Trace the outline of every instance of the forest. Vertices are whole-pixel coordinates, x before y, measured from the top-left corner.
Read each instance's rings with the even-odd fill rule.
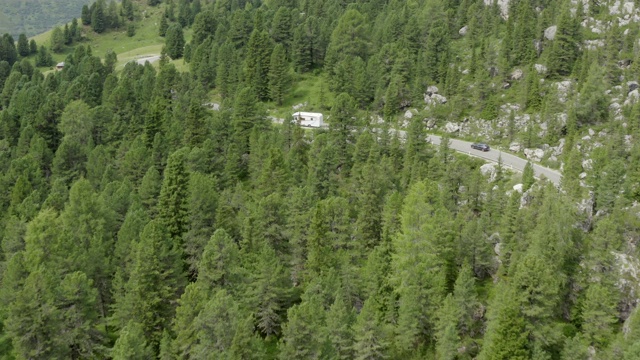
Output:
[[[100,0],[80,12],[73,28],[55,35],[66,57],[62,71],[42,71],[32,63],[36,45],[21,53],[27,38],[0,37],[0,359],[251,359],[640,360],[640,262],[637,247],[640,237],[640,98],[640,10],[634,1],[515,0],[492,2],[479,0],[131,0],[109,4]],[[118,69],[116,52],[98,58],[81,33],[135,30],[151,7],[163,9],[156,26],[166,42],[158,64],[130,62]],[[522,175],[497,164],[488,172],[482,160],[454,152],[449,146],[451,136],[485,141],[531,160]],[[324,112],[328,128],[303,129],[289,119],[295,91],[303,87],[311,96],[304,110]],[[561,170],[563,177],[560,186],[532,176],[533,161]],[[444,136],[438,147],[426,140],[431,131]],[[182,57],[189,69],[180,72],[171,61]],[[38,48],[46,56],[56,41]]]

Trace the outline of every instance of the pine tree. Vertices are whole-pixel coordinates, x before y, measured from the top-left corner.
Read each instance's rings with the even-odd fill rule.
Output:
[[[263,101],[269,99],[269,76],[271,52],[271,47],[269,35],[266,31],[254,30],[249,39],[246,50],[246,56],[243,70],[245,81],[253,90],[258,99]]]
[[[65,40],[64,35],[62,31],[59,27],[55,27],[57,28],[54,28],[50,39],[51,49],[54,52],[59,53],[63,50],[65,42]]]
[[[183,30],[180,24],[175,23],[170,26],[169,27],[166,32],[166,52],[169,57],[174,60],[181,58],[183,56],[185,44]]]
[[[557,27],[556,35],[551,48],[548,59],[548,63],[549,75],[559,77],[568,75],[572,72],[574,63],[578,57],[578,45],[580,38],[579,34],[580,28],[579,23],[572,17],[570,9],[570,4],[566,3],[563,7],[560,14]]]
[[[94,32],[98,33],[102,33],[106,30],[108,26],[104,6],[104,1],[100,0],[94,3],[93,9],[91,13],[91,19],[90,24]],[[84,19],[83,22],[84,24]]]
[[[384,323],[381,323],[379,315],[376,311],[376,301],[373,297],[366,300],[354,326],[354,341],[353,350],[355,354],[354,359],[363,360],[369,359],[370,360],[385,359],[389,357],[388,353],[390,345],[388,338],[388,330]]]
[[[285,97],[289,82],[288,75],[288,64],[286,60],[286,55],[284,46],[281,44],[277,44],[274,49],[271,56],[269,75],[269,94],[271,99],[279,105],[281,105]]]
[[[91,24],[91,13],[88,5],[84,4],[82,8],[81,17],[82,24],[86,26]]]
[[[186,161],[187,149],[182,149],[175,152],[169,157],[166,168],[164,172],[164,177],[158,201],[158,207],[159,216],[172,238],[181,242],[182,235],[186,232],[188,224],[188,194],[189,176],[186,167]]]
[[[180,247],[170,238],[168,230],[161,222],[154,220],[146,225],[140,237],[140,241],[134,250],[134,255],[129,279],[125,287],[125,297],[116,302],[114,311],[113,320],[122,328],[130,321],[138,322],[141,326],[148,344],[157,349],[159,345],[163,330],[168,328],[175,313],[175,303],[178,297],[182,293],[186,279],[183,273],[182,255]]]
[[[18,54],[22,57],[27,57],[30,53],[29,43],[27,38],[25,34],[21,33],[19,36],[17,46],[17,50]]]
[[[161,17],[158,33],[160,37],[165,37],[168,30],[169,26],[166,14],[164,14]]]
[[[533,164],[529,161],[528,161],[523,171],[522,177],[523,187],[523,191],[527,191],[534,183],[535,182],[534,175]]]
[[[127,325],[122,329],[120,331],[120,335],[116,341],[112,350],[111,356],[115,360],[144,359],[153,357],[153,350],[147,343],[146,338],[141,325],[133,321],[129,321]]]

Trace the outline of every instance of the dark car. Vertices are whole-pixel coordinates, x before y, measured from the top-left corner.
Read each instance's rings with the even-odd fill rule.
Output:
[[[490,149],[489,145],[482,143],[473,143],[471,146],[471,148],[482,151],[489,151]]]

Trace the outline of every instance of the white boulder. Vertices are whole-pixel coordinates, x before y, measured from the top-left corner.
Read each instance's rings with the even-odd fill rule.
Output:
[[[518,143],[514,143],[516,142],[509,144],[509,150],[513,152],[520,152],[521,148],[521,145]]]
[[[411,110],[407,110],[404,114],[404,118],[407,119],[412,119],[413,115],[414,115],[412,111]]]
[[[464,25],[466,26],[462,27],[459,31],[459,33],[461,36],[465,36],[467,34],[468,30],[468,26]]]
[[[517,184],[513,186],[513,190],[518,192],[521,193],[523,192],[523,184],[519,183],[521,184]]]
[[[554,40],[557,30],[557,26],[555,25],[553,25],[544,30],[544,37],[548,40]]]
[[[450,122],[446,122],[444,130],[448,133],[452,133],[457,132],[460,130],[460,126],[457,124]]]
[[[541,149],[524,149],[524,153],[525,157],[535,162],[539,162],[544,156],[544,151]]]
[[[547,71],[547,67],[545,65],[539,64],[534,64],[534,67],[538,74],[545,74]]]

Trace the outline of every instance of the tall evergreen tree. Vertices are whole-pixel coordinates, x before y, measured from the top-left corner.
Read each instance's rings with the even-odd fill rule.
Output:
[[[188,224],[188,194],[189,176],[186,166],[186,153],[187,149],[180,149],[169,156],[160,193],[158,200],[158,208],[159,216],[172,238],[181,242],[182,235],[186,232]]]

